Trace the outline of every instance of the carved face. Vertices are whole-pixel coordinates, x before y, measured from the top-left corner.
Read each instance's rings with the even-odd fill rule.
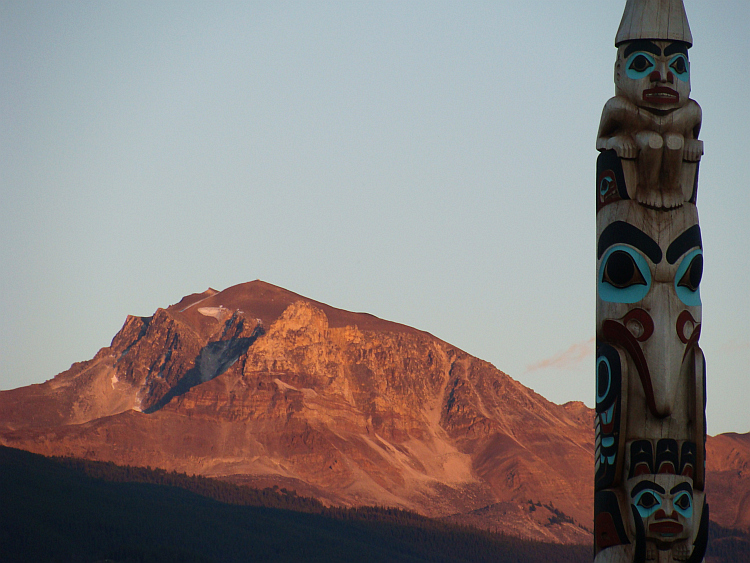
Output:
[[[690,357],[687,353],[697,342],[700,334],[701,306],[699,289],[703,263],[701,238],[694,206],[687,207],[678,216],[668,217],[625,201],[607,206],[598,216],[597,338],[627,352],[634,377],[640,377],[645,405],[656,419],[679,412],[686,416],[688,410],[687,388],[682,372]]]
[[[634,519],[638,518],[641,522],[634,522],[635,529],[642,529],[646,539],[653,541],[661,549],[667,548],[675,542],[692,538],[694,529],[693,507],[694,503],[692,480],[683,476],[660,474],[655,475],[647,475],[627,481],[626,488],[630,502],[634,509],[632,513]]]
[[[683,106],[688,102],[690,91],[690,68],[687,44],[677,41],[664,41],[636,40],[619,45],[615,73],[616,94],[627,98],[639,107],[657,111],[670,111]]]

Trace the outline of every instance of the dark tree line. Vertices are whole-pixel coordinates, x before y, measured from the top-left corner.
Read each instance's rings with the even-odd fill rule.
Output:
[[[224,563],[258,561],[359,561],[541,563],[590,563],[592,552],[589,546],[562,546],[522,540],[438,521],[399,509],[374,507],[326,508],[319,501],[298,496],[291,490],[269,488],[260,490],[201,477],[145,468],[121,467],[113,464],[69,459],[52,459],[0,446],[0,561],[5,563],[48,562],[124,563],[171,562]],[[712,544],[725,562],[750,561],[750,541],[727,530],[715,529]]]

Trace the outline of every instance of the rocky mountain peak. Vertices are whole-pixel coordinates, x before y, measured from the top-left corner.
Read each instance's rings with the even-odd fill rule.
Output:
[[[344,311],[257,280],[220,291],[210,290],[188,296],[149,317],[129,316],[109,347],[44,384],[0,393],[0,444],[45,454],[66,455],[201,474],[259,486],[280,485],[333,504],[398,506],[549,541],[589,542],[592,516],[593,412],[580,402],[560,406],[550,402],[494,367],[427,333],[366,314]]]

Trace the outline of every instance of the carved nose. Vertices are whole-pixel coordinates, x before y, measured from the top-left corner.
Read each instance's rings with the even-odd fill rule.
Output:
[[[649,80],[652,82],[663,82],[662,78],[662,74],[659,70],[654,70],[649,76]],[[666,71],[666,82],[672,84],[674,83],[674,74],[670,71]]]
[[[658,509],[655,514],[655,520],[661,520],[668,519],[678,521],[678,516],[675,510],[673,509],[671,514],[667,515],[665,509]]]

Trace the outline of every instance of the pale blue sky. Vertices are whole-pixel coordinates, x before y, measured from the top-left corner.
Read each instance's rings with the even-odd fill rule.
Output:
[[[149,315],[190,293],[260,279],[340,308],[365,312],[423,329],[491,363],[555,402],[581,400],[592,406],[595,285],[595,137],[602,106],[613,93],[614,40],[625,0],[438,2],[2,2],[0,12],[0,390],[41,382],[108,345],[128,314]],[[702,343],[708,362],[709,433],[750,430],[750,289],[750,187],[750,63],[750,1],[685,1],[695,43],[691,50],[693,98],[702,105],[705,149],[698,199],[705,254]]]

